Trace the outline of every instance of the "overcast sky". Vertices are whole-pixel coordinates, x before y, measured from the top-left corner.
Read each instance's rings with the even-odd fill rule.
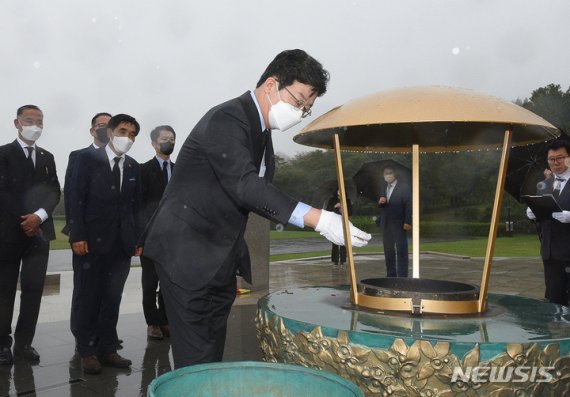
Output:
[[[62,182],[69,152],[88,145],[90,121],[95,112],[127,113],[140,120],[142,131],[129,154],[142,163],[153,156],[148,132],[159,124],[171,124],[177,132],[179,146],[201,116],[211,107],[253,88],[263,70],[276,54],[285,49],[302,48],[318,59],[332,75],[327,94],[316,102],[311,119],[349,100],[374,92],[401,87],[439,85],[465,88],[511,100],[528,97],[534,89],[552,83],[560,84],[565,91],[570,85],[570,52],[566,44],[570,36],[570,1],[566,0],[378,0],[356,1],[323,0],[285,1],[258,0],[196,1],[168,0],[152,1],[128,0],[2,0],[0,4],[0,88],[0,144],[11,142],[17,135],[13,122],[17,107],[32,102],[44,110],[44,132],[37,144],[55,154],[59,177]],[[275,151],[291,155],[310,149],[294,143],[291,139],[308,121],[288,131],[274,133]]]

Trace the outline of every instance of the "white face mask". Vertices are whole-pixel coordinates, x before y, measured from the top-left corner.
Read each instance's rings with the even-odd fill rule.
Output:
[[[395,181],[395,176],[393,174],[389,174],[384,176],[384,180],[389,184],[390,184]]]
[[[134,142],[127,137],[123,136],[119,137],[115,136],[112,136],[112,143],[115,150],[117,152],[120,154],[124,154],[128,152],[132,146]]]
[[[268,94],[267,98],[271,105],[269,112],[269,121],[271,129],[277,129],[281,131],[284,131],[301,122],[303,111],[286,102],[282,101],[279,94],[278,85],[277,86],[277,92],[280,100],[275,104],[272,104]]]
[[[31,125],[33,126],[22,126],[22,129],[21,134],[24,139],[31,141],[35,141],[40,138],[42,132],[42,128],[35,125]]]

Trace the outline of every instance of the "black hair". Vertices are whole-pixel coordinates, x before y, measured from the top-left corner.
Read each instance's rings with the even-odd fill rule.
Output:
[[[157,140],[160,134],[160,131],[166,130],[172,132],[174,136],[174,138],[176,138],[176,134],[174,130],[171,126],[167,125],[162,125],[156,127],[151,131],[150,136],[152,142],[157,142]]]
[[[129,115],[125,114],[117,114],[110,119],[108,123],[107,128],[113,130],[122,123],[132,124],[135,128],[135,135],[139,135],[138,134],[140,130],[140,126],[136,119],[133,117]]]
[[[112,115],[106,112],[102,112],[95,114],[91,121],[91,126],[93,127],[95,124],[97,118],[101,116],[105,116],[112,117]]]
[[[557,139],[550,142],[546,145],[546,154],[548,154],[548,151],[552,150],[556,150],[561,148],[565,148],[568,154],[570,154],[570,142],[563,140],[562,140]]]
[[[320,63],[301,49],[285,50],[278,54],[267,67],[257,83],[257,87],[260,87],[269,77],[273,77],[279,81],[280,87],[288,87],[296,81],[311,86],[316,94],[320,97],[325,93],[330,76],[328,71],[326,71]]]
[[[43,113],[39,107],[35,105],[29,104],[27,105],[21,106],[21,107],[17,109],[17,117],[21,116],[25,110],[37,110]]]

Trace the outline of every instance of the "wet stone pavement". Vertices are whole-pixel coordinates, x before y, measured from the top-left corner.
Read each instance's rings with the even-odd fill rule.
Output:
[[[172,369],[169,340],[151,341],[146,339],[146,326],[142,311],[140,285],[140,267],[133,266],[126,284],[118,327],[119,337],[124,340],[123,349],[118,352],[133,361],[132,367],[127,370],[104,368],[100,375],[87,375],[82,373],[78,359],[74,354],[74,342],[69,327],[69,316],[72,286],[71,255],[69,251],[52,251],[48,270],[53,280],[46,286],[34,346],[41,355],[40,364],[32,365],[24,361],[16,361],[13,366],[0,366],[0,396],[82,397],[89,396],[145,396],[148,384],[157,376]],[[330,285],[348,285],[346,266],[333,266],[328,258],[313,258],[306,260],[294,260],[270,263],[270,292],[301,286]],[[524,258],[495,258],[491,277],[490,292],[521,295],[541,299],[544,289],[542,263],[538,257]],[[261,291],[237,297],[230,316],[224,361],[260,361],[262,357],[256,340],[254,320],[257,300],[269,291]],[[421,277],[480,284],[483,259],[430,253],[421,253]],[[355,256],[357,279],[385,276],[384,258],[381,253]],[[271,254],[329,249],[330,243],[317,239],[313,241],[272,243]]]

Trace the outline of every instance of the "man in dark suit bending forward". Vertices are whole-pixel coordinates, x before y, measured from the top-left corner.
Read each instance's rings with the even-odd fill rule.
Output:
[[[160,205],[148,227],[144,247],[144,255],[155,261],[168,316],[175,367],[222,360],[226,331],[227,318],[236,294],[236,273],[251,283],[251,270],[249,253],[243,236],[249,212],[254,212],[278,223],[312,227],[334,243],[343,244],[341,215],[313,208],[290,197],[271,184],[274,172],[274,154],[271,138],[271,129],[285,131],[309,115],[315,99],[325,93],[328,75],[321,64],[302,50],[289,50],[281,53],[270,63],[254,90],[212,108],[196,125],[181,148],[173,174]],[[362,247],[371,236],[351,225],[350,231],[354,245]]]

